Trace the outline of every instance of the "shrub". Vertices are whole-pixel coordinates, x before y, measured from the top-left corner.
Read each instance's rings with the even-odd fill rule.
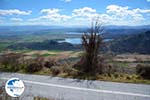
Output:
[[[8,54],[4,54],[0,56],[0,59],[1,69],[5,71],[10,71],[14,72],[19,70],[20,69],[19,64],[20,66],[20,61],[18,60],[24,56],[25,55],[23,55],[19,53],[6,53]]]
[[[102,72],[100,73],[105,74],[105,73],[108,74],[115,74],[113,73],[117,72],[117,70],[116,66],[112,65],[102,65],[102,69],[101,67]]]
[[[56,76],[57,75],[60,73],[61,73],[60,67],[56,66],[55,66],[51,67],[51,69],[52,75]]]
[[[46,60],[44,66],[47,68],[51,68],[53,66],[58,65],[56,61],[54,60],[56,59],[53,59],[49,58],[47,62]]]
[[[42,97],[41,97],[37,96],[39,97],[34,97],[34,100],[56,100],[54,99],[50,99]]]
[[[31,73],[39,71],[43,68],[42,65],[37,62],[34,62],[30,64],[26,67],[25,71],[26,69],[26,71]]]
[[[83,77],[85,73],[86,74],[90,76],[93,76],[97,74],[97,72],[99,73],[103,72],[101,70],[102,66],[100,65],[103,65],[101,61],[101,57],[99,56],[100,52],[101,47],[102,49],[103,44],[102,37],[100,33],[101,33],[104,31],[100,28],[102,28],[101,24],[99,22],[99,17],[97,20],[92,22],[92,25],[90,29],[82,35],[82,45],[84,50],[84,54],[82,56],[80,61],[76,64],[73,66],[79,70],[79,75],[83,75]]]
[[[137,74],[138,74],[144,78],[145,79],[150,79],[150,65],[145,65],[147,64],[144,65],[138,64],[136,68],[137,72]]]
[[[46,61],[44,65],[46,68],[50,68],[55,65],[54,64],[54,63],[47,61]]]

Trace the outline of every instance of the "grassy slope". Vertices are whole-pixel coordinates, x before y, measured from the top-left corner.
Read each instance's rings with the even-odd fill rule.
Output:
[[[138,75],[134,74],[121,74],[117,73],[115,74],[111,74],[107,75],[109,74],[98,75],[96,80],[109,81],[118,82],[133,83],[139,83],[150,84],[150,80],[148,80],[144,79]],[[47,51],[46,53],[42,54],[41,55],[45,57],[48,57],[53,56],[60,59],[67,59],[65,58],[69,59],[71,56],[71,58],[74,57],[72,58],[76,57],[75,58],[81,55],[81,52],[69,51],[68,52],[56,51],[52,50],[54,51]],[[48,68],[43,68],[43,69],[37,72],[31,74],[44,75],[52,75],[52,70]],[[133,64],[130,62],[122,62],[112,61],[109,63],[113,63],[119,66],[124,67],[132,67],[131,65]],[[68,73],[63,72],[59,74],[56,76],[62,77],[66,77],[73,78],[75,77],[67,74]],[[23,70],[18,71],[21,73],[27,73]],[[67,54],[62,56],[63,55],[60,54]],[[134,56],[129,55],[132,57]],[[118,57],[114,58],[117,59],[117,58]],[[143,62],[142,62],[140,63],[145,63]],[[61,66],[60,69],[61,71]],[[136,56],[138,56],[137,54]],[[140,54],[139,56],[141,56]],[[134,64],[136,64],[135,62]],[[77,76],[76,78],[78,78]],[[147,55],[146,56],[147,58]]]

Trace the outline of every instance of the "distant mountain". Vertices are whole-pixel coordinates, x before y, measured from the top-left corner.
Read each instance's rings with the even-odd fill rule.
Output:
[[[150,31],[150,25],[138,26],[116,26],[112,25],[110,26],[106,26],[104,27],[104,31],[102,35],[103,35],[104,38],[114,39],[119,38],[123,36],[127,36],[130,35],[143,33],[147,31]]]
[[[150,25],[146,25],[136,26],[124,26],[126,25],[122,26],[112,25],[106,25],[108,26],[104,26],[104,28],[111,29],[150,29]]]
[[[25,34],[29,35],[33,34],[31,35],[44,34],[42,33],[47,34],[51,33],[49,34],[61,33],[66,34],[64,33],[71,32],[78,32],[83,33],[87,28],[72,27],[58,26],[0,26],[0,36],[13,36]]]
[[[64,33],[69,32],[75,32],[82,33],[88,30],[88,27],[82,27],[84,26],[80,27],[76,26],[75,27],[63,26],[41,26],[35,25],[37,26],[0,26],[0,35],[10,35],[31,34],[36,34],[40,32],[42,33],[43,32],[47,33],[52,32],[59,31],[63,31]],[[108,26],[103,26],[104,32],[104,37],[108,38],[112,38],[110,37],[117,35],[132,34],[140,32],[142,32],[150,30],[150,25],[136,26],[120,26],[110,25]]]
[[[0,26],[1,33],[2,31],[5,32],[10,32],[8,31],[12,32],[15,31],[13,32],[18,31],[35,31],[42,30],[53,29],[57,29],[64,28],[66,27],[58,26],[42,26],[34,25],[36,26],[32,25],[34,26]]]
[[[58,43],[57,40],[45,40],[47,41],[40,42],[26,43],[16,43],[18,44],[11,45],[7,47],[8,49],[21,50],[27,49],[38,50],[65,50],[63,51],[68,50],[66,51],[71,50],[75,50],[80,49],[78,47],[72,44],[66,42]]]
[[[115,40],[111,43],[110,47],[113,52],[122,53],[135,53],[146,54],[150,54],[150,31],[146,31],[146,32],[138,34],[131,35],[120,38]]]

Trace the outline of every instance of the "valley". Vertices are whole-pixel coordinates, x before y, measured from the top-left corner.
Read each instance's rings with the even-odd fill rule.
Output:
[[[12,31],[8,31],[4,34],[5,33],[0,33],[0,62],[2,71],[25,73],[30,73],[34,74],[58,76],[63,77],[80,78],[79,76],[75,76],[76,74],[76,69],[74,66],[80,61],[82,56],[84,55],[84,51],[81,42],[82,44],[81,38],[82,34],[87,28],[61,28],[63,29],[58,28],[46,29],[40,29],[39,31],[34,27],[37,30],[16,31],[18,30]],[[131,27],[123,29],[130,33],[124,33],[118,33],[122,30],[116,27],[105,29],[110,30],[101,34],[103,38],[103,46],[100,50],[101,53],[98,55],[105,59],[103,73],[108,73],[92,77],[89,79],[109,81],[122,82],[141,83],[150,84],[150,81],[146,78],[142,78],[138,73],[139,68],[144,67],[144,68],[150,65],[150,50],[149,46],[150,40],[150,33],[149,28],[143,29],[145,28],[139,29],[138,33],[134,33],[136,29],[130,29],[134,27]],[[106,33],[112,31],[113,32],[108,34]],[[80,79],[85,79],[87,76],[84,77]],[[32,67],[36,67],[33,70]]]

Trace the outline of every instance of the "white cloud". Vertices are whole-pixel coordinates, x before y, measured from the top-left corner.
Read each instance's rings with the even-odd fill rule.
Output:
[[[32,11],[29,11],[25,12],[27,11],[22,11],[17,9],[3,10],[0,9],[0,15],[14,15],[12,14],[20,15],[30,15]]]
[[[12,18],[9,20],[19,22],[24,20],[20,18],[19,18]]]
[[[29,21],[43,21],[41,20],[53,21],[57,22],[66,21],[71,18],[71,16],[65,15],[59,13],[60,11],[60,9],[52,8],[54,9],[43,9],[39,12],[42,14],[45,14],[37,18],[29,19]]]
[[[143,13],[150,13],[150,9],[142,9],[138,8],[130,10],[128,6],[123,7],[116,5],[111,5],[107,6],[106,10],[107,8],[107,13],[111,13],[114,14],[121,16],[131,15]]]
[[[150,2],[150,0],[147,0],[147,2]]]
[[[84,8],[74,9],[72,14],[74,17],[78,16],[79,17],[89,17],[97,15],[96,13],[96,9],[95,9],[88,7],[82,7]]]
[[[129,14],[131,12],[128,11],[129,7],[128,6],[124,7],[123,7],[116,5],[110,5],[106,7],[107,11],[106,12],[108,13],[115,14],[119,16],[125,16]]]
[[[115,17],[113,16],[111,16],[107,14],[103,13],[101,14],[96,11],[97,10],[89,7],[82,7],[84,8],[75,9],[73,10],[72,15],[75,21],[77,21],[81,23],[86,23],[86,24],[92,21],[93,19],[94,21],[96,17],[96,19],[99,18],[99,20],[103,23],[107,23],[113,20],[115,20]]]
[[[100,21],[105,24],[125,25],[134,25],[144,23],[147,17],[144,16],[148,16],[149,13],[150,15],[150,9],[142,9],[138,8],[132,9],[131,8],[127,6],[109,5],[106,8],[106,12],[102,13],[99,12],[95,9],[89,7],[85,7],[72,10],[72,13],[69,15],[63,14],[62,10],[60,9],[55,8],[47,9],[42,9],[40,12],[40,16],[36,18],[28,19],[27,22],[31,24],[35,24],[50,25],[50,24],[57,25],[72,25],[89,25],[92,19],[95,18],[99,17]],[[16,20],[21,21],[21,19],[10,19],[12,20]]]
[[[68,3],[66,2],[71,2],[73,0],[60,0],[65,2]]]
[[[95,11],[97,10],[89,7],[84,7],[82,8],[74,9],[72,12],[72,20],[74,20],[74,23],[82,25],[87,24],[88,26],[89,22],[91,22],[93,18],[96,18],[100,15]]]
[[[115,16],[117,17],[115,18],[120,18],[120,20],[124,20],[125,21],[129,20],[134,21],[132,20],[137,21],[141,21],[145,20],[143,14],[146,13],[150,13],[150,9],[142,9],[138,8],[134,9],[130,9],[130,7],[126,6],[124,7],[116,5],[109,5],[109,7],[108,5],[106,9],[108,10],[106,11],[108,15],[109,14]]]
[[[52,9],[45,9],[41,10],[41,13],[46,14],[46,15],[39,17],[42,19],[47,19],[53,21],[65,21],[71,18],[71,16],[65,15],[63,15],[59,13],[60,11],[60,9],[54,9],[56,8]]]
[[[129,15],[141,13],[150,13],[150,9],[142,9],[138,8],[130,10],[129,8],[131,8],[127,6],[123,7],[116,5],[110,5],[106,7],[107,11],[107,13],[116,13],[116,14],[124,16],[125,15]]]
[[[52,9],[43,9],[40,11],[41,13],[50,14],[55,14],[59,12],[61,10],[59,9],[54,8]]]
[[[150,13],[150,9],[144,10],[146,9],[142,9],[136,8],[138,9],[133,9],[133,12],[138,13]]]
[[[109,24],[124,25],[129,25],[138,24],[144,21],[145,19],[144,15],[142,14],[145,14],[150,13],[150,10],[148,9],[142,9],[138,8],[134,9],[130,9],[130,7],[126,6],[124,7],[116,5],[108,5],[106,8],[106,12],[102,13],[97,12],[96,9],[91,8],[89,7],[85,7],[77,9],[74,9],[72,12],[72,17],[74,21],[78,21],[81,25],[81,22],[83,25],[83,23],[87,24],[87,22],[89,22],[94,18],[99,17],[100,21],[105,24]]]
[[[65,21],[71,18],[72,17],[65,15],[55,14],[53,15],[47,15],[39,17],[39,19],[44,19],[52,21],[59,21],[57,22],[61,21]]]

